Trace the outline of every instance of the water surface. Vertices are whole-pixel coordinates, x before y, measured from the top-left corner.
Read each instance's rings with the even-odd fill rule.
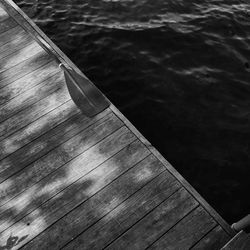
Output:
[[[250,77],[250,5],[249,1],[219,0],[153,0],[20,0],[16,0],[19,5],[38,25],[84,72],[92,80],[170,162],[226,220],[231,223],[250,212],[250,202],[248,196],[250,189]]]

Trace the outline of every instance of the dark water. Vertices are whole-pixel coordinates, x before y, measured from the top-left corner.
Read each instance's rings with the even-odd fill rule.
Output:
[[[250,65],[250,1],[218,0],[112,0],[20,0],[16,1],[45,32],[85,73],[111,100],[174,166],[230,224],[250,212]]]

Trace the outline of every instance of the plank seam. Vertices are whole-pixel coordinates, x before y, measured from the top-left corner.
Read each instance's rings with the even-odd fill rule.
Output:
[[[12,53],[6,55],[2,57],[1,56],[1,60],[6,58],[7,57],[11,56],[11,55],[15,53],[19,54],[17,53],[20,49],[21,50],[27,47],[31,44],[34,43],[34,40],[29,40],[30,41],[26,41],[26,43],[22,45],[18,44],[13,45],[16,47],[19,46],[21,47],[17,49],[19,50],[15,50],[11,52]],[[10,43],[11,45],[12,41],[10,41],[8,42],[1,46],[1,47],[9,43]],[[27,39],[29,37],[32,39],[32,37],[30,37],[30,35],[25,35],[28,37],[24,39]],[[36,40],[35,43],[37,43]]]
[[[26,127],[40,118],[47,114],[56,109],[67,102],[71,100],[70,98],[66,101],[65,101],[59,105],[53,108],[53,109],[39,117],[34,120],[30,121],[25,125],[20,127],[16,130],[12,132],[6,136],[2,135],[1,137],[0,135],[0,141],[4,140],[5,139],[22,129]],[[57,90],[53,92],[34,103],[29,106],[24,108],[25,109],[22,109],[16,113],[9,117],[5,120],[1,121],[0,124],[5,122],[9,119],[15,116],[19,113],[29,108],[35,104],[37,104],[37,103],[42,101],[42,100],[47,98],[53,95]]]
[[[110,109],[117,115],[117,117],[121,119],[131,132],[135,134],[135,135],[152,153],[165,167],[179,182],[199,203],[210,215],[216,222],[222,226],[229,236],[231,236],[235,235],[235,233],[227,223],[206,201],[189,183],[186,179],[184,179],[180,173],[162,156],[156,148],[152,146],[152,145],[134,126],[114,105],[110,105]]]
[[[93,223],[81,232],[68,242],[61,247],[60,249],[62,249],[73,241],[86,231],[96,224],[102,219],[112,212],[115,209],[120,205],[125,202],[131,197],[134,195],[147,185],[154,180],[161,174],[167,170],[163,170],[154,177],[150,180],[148,181],[138,189],[135,191],[129,196],[127,198],[117,205],[111,210],[107,213],[99,218],[96,222]],[[143,159],[137,163],[132,167],[124,172],[124,173],[115,179],[110,183],[107,186],[111,184],[117,179],[121,177],[123,175],[128,171],[135,167],[142,161],[146,158],[152,156],[150,155],[154,155],[151,153]],[[95,195],[101,191],[100,189]]]
[[[0,35],[3,34],[5,32],[11,29],[11,28],[14,28],[18,26],[18,23],[16,22],[16,20],[14,20],[14,18],[11,17],[10,14],[9,17],[3,21],[12,20],[17,24],[9,29],[8,29],[2,32],[0,31]],[[8,13],[9,14],[9,13]]]
[[[18,27],[22,28],[23,31],[27,33],[21,26],[17,25],[13,27],[8,30],[4,31],[5,32],[0,33],[0,36],[4,36],[5,34],[3,33],[5,33],[12,30],[12,29],[16,29]],[[4,43],[1,45],[1,47],[5,45],[11,41],[8,41]]]
[[[190,248],[190,250],[192,249],[198,244],[211,232],[217,227],[220,226],[218,223],[213,227],[200,239],[196,242],[194,243],[193,244]],[[226,231],[222,228],[224,232]]]
[[[6,158],[13,154],[17,151],[21,149],[31,143],[35,140],[39,138],[44,135],[50,131],[54,129],[58,126],[70,119],[72,119],[75,115],[79,115],[79,113],[75,114],[71,116],[69,113],[69,116],[64,120],[63,120],[57,124],[57,125],[53,127],[41,134],[39,136],[32,139],[27,143],[16,150],[7,155],[0,159],[0,162]],[[40,117],[36,120],[35,120],[29,124],[26,126],[28,126],[44,116],[48,115],[49,113],[54,111],[55,109],[53,110],[52,110],[44,115]],[[56,109],[68,102],[72,101],[70,100],[67,101],[61,105],[56,108]],[[18,130],[12,134],[20,132],[19,131],[19,130]],[[8,139],[8,137],[12,135],[10,135],[2,140],[7,139]],[[22,129],[24,128],[19,129],[21,130]]]
[[[106,159],[106,160],[99,164],[94,168],[90,171],[86,173],[67,186],[63,188],[63,189],[56,193],[47,200],[42,203],[38,206],[32,210],[31,210],[27,213],[23,215],[23,217],[19,219],[12,224],[7,228],[0,232],[1,233],[5,231],[12,226],[17,223],[25,217],[31,213],[35,210],[39,209],[42,205],[48,202],[56,196],[62,192],[66,189],[73,185],[74,185],[74,183],[78,181],[82,178],[86,176],[109,160],[114,157],[127,147],[139,139],[134,138],[136,139],[131,142],[131,143],[125,146],[113,155]],[[137,164],[144,160],[145,158],[149,156],[150,155],[145,156],[145,157],[130,168],[115,178],[114,180],[118,178],[122,175],[126,173],[127,171],[131,169]],[[102,188],[91,196],[89,198],[93,197],[94,195],[103,189],[107,186],[111,184],[113,181],[110,183],[109,183]],[[77,207],[84,203],[85,201],[77,205]],[[76,207],[74,208],[68,212],[67,213],[67,214],[76,208]],[[44,178],[37,182],[37,183],[41,182]],[[59,219],[57,221],[64,217],[66,214]],[[25,192],[24,190],[22,193]],[[52,226],[54,224],[53,222]],[[51,225],[48,227],[49,228]]]
[[[26,59],[23,60],[14,65],[9,68],[3,69],[5,70],[0,71],[0,75],[1,74],[10,69],[14,67],[20,63],[24,62]],[[13,54],[17,54],[17,55],[21,52],[19,51],[25,48],[24,46],[23,48],[18,51],[15,51],[2,59],[6,59],[8,57],[12,56]],[[35,53],[37,53],[42,52],[40,51],[44,50],[35,40],[36,45],[37,43],[36,47],[39,49],[39,48],[42,49]],[[26,58],[29,59],[33,56]]]
[[[199,204],[196,205],[196,206],[183,217],[180,219],[171,227],[159,237],[146,248],[145,250],[150,248],[152,245],[158,241],[173,228],[184,219],[195,210],[201,205]]]
[[[166,198],[153,208],[151,209],[153,210],[148,211],[145,215],[138,220],[128,228],[121,234],[116,238],[106,245],[103,249],[105,249],[111,245],[113,243],[120,238],[125,234],[133,227],[142,220],[148,215],[151,213],[158,207],[163,203],[169,199],[183,187],[181,186],[177,188],[171,195]],[[167,172],[169,171],[165,170],[163,170]],[[176,179],[173,180],[177,181]]]
[[[3,108],[5,106],[11,101],[21,95],[27,92],[28,91],[29,91],[41,84],[48,80],[51,77],[53,77],[58,73],[60,72],[55,72],[57,73],[53,73],[51,76],[47,77],[44,79],[40,81],[39,81],[34,85],[29,88],[28,88],[24,91],[17,94],[18,95],[13,96],[6,101],[0,104],[0,108]],[[38,71],[41,67],[40,68],[35,70],[35,71],[28,73],[31,74],[34,72]],[[49,61],[47,64],[48,64],[52,62],[53,61]],[[34,103],[30,104],[32,105],[36,103],[35,101]],[[19,80],[23,78],[22,76]],[[44,85],[50,84],[48,83]],[[46,64],[44,65],[43,66],[47,65]],[[18,110],[17,114],[19,112]],[[13,83],[16,81],[12,82]],[[9,118],[5,119],[6,120]],[[1,92],[1,88],[0,90]],[[27,107],[29,107],[28,105]]]
[[[26,58],[24,61],[20,62],[14,66],[0,73],[0,77],[1,75],[1,74],[9,70],[15,68],[13,67],[17,67],[20,64],[25,63],[25,61],[29,60],[36,57],[37,55],[38,54],[43,53],[41,52],[48,54],[46,51],[40,51],[38,52],[34,55],[29,58]],[[29,72],[27,73],[22,76],[17,78],[13,81],[10,82],[6,85],[0,87],[0,89],[5,87],[6,86],[7,86],[12,83],[24,77],[25,76],[26,76],[32,72]],[[45,65],[47,62],[38,66],[40,67],[39,68]],[[8,77],[6,77],[2,79],[1,80],[0,82],[2,82]],[[53,60],[52,58],[51,60]]]
[[[27,165],[26,164],[23,168],[16,172],[11,175],[3,181],[0,184],[22,171],[30,165],[37,161],[41,158],[44,157],[53,151],[57,148],[61,146],[63,144],[70,140],[76,136],[80,133],[81,133],[85,130],[94,125],[101,120],[104,119],[100,124],[102,124],[108,120],[110,118],[105,116],[103,117],[102,117],[92,124],[88,125],[87,127],[80,131],[72,137],[71,137],[65,141],[59,144],[55,147],[50,150],[43,155],[37,159],[33,161]],[[69,161],[62,165],[61,167],[63,166],[87,150],[99,143],[99,141],[92,146],[76,156]],[[114,131],[115,132],[121,128],[121,127]],[[10,199],[11,200],[16,197],[16,196]],[[104,140],[107,136],[103,138]],[[46,132],[46,133],[50,131],[50,130]],[[29,144],[29,143],[25,145],[25,146]],[[54,172],[54,171],[50,173],[50,174]],[[25,191],[25,190],[21,192],[21,193]],[[109,115],[110,113],[106,114]],[[73,117],[72,115],[71,119]],[[111,132],[110,136],[112,134]],[[7,204],[9,202],[8,200]]]
[[[87,198],[87,199],[80,203],[75,207],[66,213],[54,222],[48,227],[41,232],[33,238],[31,239],[21,247],[22,249],[25,245],[26,247],[30,242],[31,241],[38,237],[41,233],[47,230],[55,224],[64,217],[66,216],[74,210],[76,209],[83,204],[105,189],[106,187],[110,185],[115,181],[125,174],[130,170],[135,167],[152,154],[149,151],[149,154],[139,161],[122,173],[114,179],[111,182],[104,186],[99,190]],[[142,188],[155,179],[156,177],[167,170],[164,170],[159,173],[159,174],[149,181],[145,183],[142,187],[138,189],[128,197],[122,202],[116,206],[109,212],[104,215],[95,222],[93,223],[79,234],[74,239],[87,230],[95,224],[100,220],[111,212],[118,206],[124,202],[129,198],[136,193]],[[114,156],[114,155],[98,165],[98,167],[99,167]],[[123,148],[123,149],[129,145],[139,139],[135,139],[135,140]],[[116,154],[119,153],[118,151]],[[70,243],[72,241],[71,239]],[[70,242],[66,243],[67,244]],[[62,247],[63,248],[65,245]]]
[[[124,126],[121,126],[121,127],[115,130],[110,134],[106,136],[101,139],[96,143],[79,154],[75,156],[66,162],[64,163],[59,167],[43,177],[38,181],[27,187],[29,188],[35,185],[42,180],[48,176],[52,174],[56,171],[64,166],[73,160],[77,157],[85,152],[95,146],[103,140],[112,135],[112,134],[116,132]],[[14,196],[6,202],[5,203],[0,205],[0,207],[4,206],[6,204],[10,201],[17,197],[18,196],[22,193],[28,188],[25,189],[21,192]],[[50,151],[44,155],[45,157]],[[15,175],[17,174],[13,174],[11,177]],[[25,167],[25,168],[29,166],[30,164],[29,165]],[[10,178],[9,176],[7,180]],[[41,158],[37,159],[38,160]]]

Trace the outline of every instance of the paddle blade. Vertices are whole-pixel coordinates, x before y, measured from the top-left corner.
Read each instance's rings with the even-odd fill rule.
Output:
[[[83,76],[77,73],[75,70],[67,68],[63,65],[60,65],[64,72],[65,79],[69,93],[72,99],[82,112],[84,114],[89,117],[91,117],[101,112],[105,109],[109,107],[110,104],[103,94],[86,78]]]

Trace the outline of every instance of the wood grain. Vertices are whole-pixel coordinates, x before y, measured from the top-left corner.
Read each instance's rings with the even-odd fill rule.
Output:
[[[41,83],[42,83],[52,76],[59,72],[58,65],[54,62],[48,62],[48,63],[19,79],[0,89],[0,105],[2,105],[9,101],[18,95],[19,95],[31,89]],[[33,93],[33,95],[39,96],[41,92],[36,92],[38,93]],[[24,97],[25,99],[25,95],[21,95]]]
[[[25,60],[10,68],[1,73],[0,74],[0,88],[1,88],[7,85],[24,76],[27,74],[32,72],[51,61],[51,57],[44,51],[39,49],[38,53],[36,53]]]
[[[52,71],[52,76],[46,79],[36,86],[17,96],[5,104],[1,106],[0,107],[1,109],[0,122],[4,121],[18,113],[22,110],[31,108],[32,110],[32,105],[41,100],[56,92],[64,86],[62,82],[61,73],[57,71],[54,75]]]
[[[58,80],[57,78],[59,88],[57,90],[47,97],[37,102],[28,108],[22,110],[13,116],[4,121],[5,122],[0,123],[0,140],[5,138],[39,118],[49,112],[61,105],[70,99],[70,97],[67,90],[65,85],[64,84],[63,76],[64,75],[60,74]]]
[[[189,214],[183,219],[175,226],[166,233],[148,249],[177,249],[175,250],[183,249],[181,250],[189,249],[198,241],[208,232],[214,227],[216,226],[216,221],[201,207],[199,207]]]
[[[250,238],[249,234],[247,234],[243,231],[241,231],[222,248],[221,250],[249,250],[250,248]]]
[[[19,37],[23,37],[23,36],[27,35],[27,32],[19,26],[17,26],[15,27],[10,29],[3,33],[0,33],[0,47],[9,42],[14,40],[15,39]]]
[[[112,156],[134,140],[136,139],[124,126],[119,132],[119,136],[118,136],[118,131],[101,142],[97,145],[86,152],[73,162],[69,163],[67,167],[70,171],[70,174],[63,180],[57,179],[53,179],[55,186],[51,187],[52,182],[47,182],[47,186],[42,185],[42,190],[38,191],[42,194],[45,190],[52,190],[54,191],[59,188],[58,181],[63,185],[70,185],[71,181],[75,183],[62,191],[64,192],[54,197],[37,210],[39,211],[43,211],[40,216],[37,216],[37,212],[35,211],[6,231],[2,233],[0,238],[3,238],[6,234],[7,238],[10,232],[18,237],[22,237],[28,234],[26,242],[38,234],[39,229],[41,233],[45,229],[40,225],[45,219],[47,222],[47,226],[49,226],[54,222],[74,208],[78,211],[80,206],[87,206],[86,209],[94,209],[88,206],[90,197],[107,185],[114,179],[129,169],[144,156],[148,154],[142,146],[143,145],[133,144],[131,148],[127,148],[122,152],[102,165],[100,164]],[[43,247],[37,243],[34,244],[35,249],[43,249]],[[137,152],[138,146],[140,147],[139,151],[143,153],[141,157]],[[118,165],[113,165],[116,163],[118,164],[123,163],[120,170]],[[44,234],[42,234],[34,239],[37,241]],[[42,244],[46,245],[49,242],[43,240]],[[130,154],[123,158],[125,152]],[[110,152],[107,156],[104,152]],[[104,151],[100,154],[100,149]],[[47,230],[51,230],[50,226]],[[46,239],[49,239],[46,234]],[[70,179],[70,182],[66,181]],[[27,221],[29,225],[27,227]]]
[[[176,193],[167,200],[165,201],[128,231],[124,234],[110,246],[109,245],[108,249],[145,249],[149,246],[155,241],[163,234],[167,231],[193,209],[198,206],[198,202],[183,188]]]
[[[145,159],[131,169],[126,172],[120,177],[81,205],[79,206],[49,228],[50,232],[50,239],[44,234],[38,236],[23,249],[48,249],[48,246],[54,249],[57,249],[78,234],[78,232],[87,228],[97,221],[103,216],[120,204],[138,190],[163,171],[162,166],[155,166],[155,158],[150,157]],[[138,179],[138,177],[142,171],[148,171],[148,175]]]
[[[130,143],[135,139],[130,133],[129,137],[125,134],[120,134],[119,138],[127,137],[128,140],[117,141],[113,139],[113,142],[110,154],[104,155],[97,157],[93,153],[100,145],[105,148],[106,146],[110,147],[109,141],[112,136],[106,139],[82,155],[76,161],[84,167],[79,168],[75,161],[64,166],[63,168],[65,171],[70,168],[71,174],[62,179],[58,179],[58,173],[62,172],[62,169],[53,173],[52,176],[48,176],[39,183],[39,189],[32,197],[32,201],[20,200],[16,205],[26,208],[21,211],[17,212],[11,207],[1,214],[2,224],[0,227],[0,232],[10,226],[9,220],[12,223],[23,224],[19,220],[23,218],[22,222],[28,220],[33,217],[28,213],[32,212],[34,214],[39,213],[39,211],[43,211],[43,217],[53,217],[52,223],[54,219],[59,218],[77,206],[95,193],[100,190],[141,160],[146,157],[149,153],[142,144],[137,141]],[[88,185],[90,178],[94,183],[92,188],[82,192],[85,185]],[[112,169],[109,164],[120,164]],[[85,157],[87,155],[93,157],[92,161]],[[77,166],[80,171],[73,171]],[[106,161],[105,164],[101,162]]]
[[[5,70],[9,69],[22,62],[40,52],[43,50],[37,42],[32,41],[31,44],[30,44],[16,52],[8,56],[3,58],[0,62],[0,73],[4,72]]]
[[[7,18],[5,19],[0,21],[0,34],[18,25],[17,24],[12,18]]]
[[[67,245],[64,247],[67,249],[102,249],[131,227],[134,224],[142,218],[149,213],[156,207],[165,200],[169,198],[173,193],[177,191],[180,187],[179,183],[174,179],[168,171],[164,171],[158,176],[141,189],[103,218],[94,225],[74,239]],[[115,249],[123,249],[119,247]]]
[[[199,202],[214,219],[215,220],[220,224],[227,233],[231,238],[235,234],[231,227],[207,202],[192,186],[172,165],[168,162],[152,144],[143,136],[127,118],[113,105],[110,105],[110,108],[126,125],[148,148],[155,156],[156,157],[162,162],[168,171],[170,171],[182,184]]]
[[[50,152],[15,175],[11,177],[11,181],[12,185],[9,185],[10,181],[8,179],[0,184],[0,206],[2,206],[29,187],[33,185],[62,166],[88,149],[104,138],[118,129],[122,126],[121,122],[115,117],[111,115],[112,116],[105,117],[72,138]]]
[[[191,249],[198,250],[206,250],[221,249],[230,239],[230,238],[226,232],[225,232],[221,226],[217,226],[210,232],[201,239],[198,243],[194,245]]]
[[[0,4],[0,22],[8,18],[9,18],[9,16],[6,11],[2,8],[1,3]]]
[[[6,138],[0,141],[0,159],[4,158],[11,154],[45,133],[51,129],[52,129],[62,122],[68,119],[72,116],[79,112],[79,111],[73,102],[70,100],[55,108],[57,109],[53,109],[44,115],[40,117],[26,126],[20,129]]]
[[[73,109],[71,113],[75,111],[75,115],[73,117],[69,115],[69,119],[68,119],[50,130],[30,143],[24,146],[17,151],[12,154],[4,159],[0,163],[1,167],[0,172],[0,183],[2,182],[15,173],[18,172],[25,167],[41,157],[50,151],[54,148],[65,142],[71,138],[99,120],[109,114],[109,110],[101,113],[92,119],[86,117],[80,113],[80,111]],[[18,164],[16,163],[18,159]]]
[[[13,53],[18,51],[22,49],[27,46],[30,46],[33,42],[32,38],[26,33],[23,33],[18,36],[17,34],[13,34],[13,39],[7,43],[3,44],[5,45],[0,46],[0,53],[1,59],[10,55]]]

